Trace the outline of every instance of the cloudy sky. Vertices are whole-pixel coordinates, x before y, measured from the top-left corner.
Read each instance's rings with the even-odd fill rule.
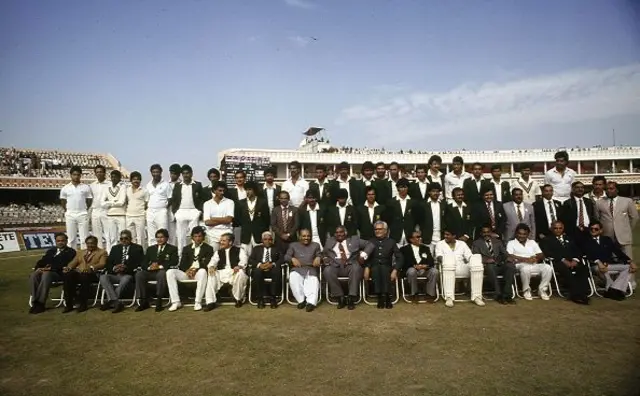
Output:
[[[336,0],[100,1],[63,1],[7,0],[0,2],[0,139],[2,145],[112,152],[129,169],[147,170],[150,163],[189,162],[197,168],[199,175],[216,163],[219,150],[235,147],[295,148],[308,125],[325,126],[334,144],[390,148],[483,149],[610,145],[614,128],[618,144],[640,144],[640,6],[636,0],[533,0],[511,1]]]

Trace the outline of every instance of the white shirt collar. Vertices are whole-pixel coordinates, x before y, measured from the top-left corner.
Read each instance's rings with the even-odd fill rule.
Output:
[[[338,182],[341,183],[349,183],[352,178],[351,176],[348,176],[347,180],[342,180],[339,176],[337,179]]]
[[[456,207],[456,208],[460,206],[454,201],[451,201],[450,204],[452,207]],[[462,205],[459,205],[464,208],[464,207],[468,206],[467,205],[463,200]]]
[[[316,202],[316,204],[315,208],[311,208],[311,207],[307,205],[307,211],[309,212],[313,211],[315,212],[319,211],[319,206]]]
[[[370,207],[368,204],[368,202],[365,202],[364,205],[366,208],[374,208],[380,205],[375,201],[374,202],[373,207]]]
[[[399,201],[403,201],[403,199],[399,196],[401,195],[397,195],[395,198]],[[407,195],[404,200],[405,201],[411,199],[409,195]]]

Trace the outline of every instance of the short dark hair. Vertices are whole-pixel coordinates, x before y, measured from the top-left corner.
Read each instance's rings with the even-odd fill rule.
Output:
[[[220,177],[220,172],[219,170],[215,168],[210,168],[207,173],[207,177],[208,177],[212,174],[214,174]]]
[[[374,164],[370,161],[365,161],[362,166],[362,170],[373,170],[375,169]]]
[[[270,174],[274,176],[278,175],[277,174],[276,169],[273,167],[269,167],[264,170],[264,175]]]
[[[132,238],[132,234],[130,230],[126,229],[125,229],[120,232],[120,235],[125,235],[131,239]]]
[[[519,165],[519,170],[522,171],[523,169],[527,169],[531,170],[532,168],[532,164],[530,163],[523,163]]]
[[[105,166],[104,166],[100,164],[99,164],[94,167],[94,171],[99,170],[97,169],[101,169],[106,172],[106,170]]]
[[[213,191],[219,189],[217,188],[222,188],[226,190],[227,190],[227,184],[223,181],[219,181],[221,180],[214,182],[211,187],[212,192]]]
[[[181,165],[177,163],[173,163],[169,168],[169,172],[172,173],[177,174],[181,173]]]
[[[375,194],[376,192],[376,188],[374,186],[370,185],[370,186],[365,187],[365,196],[368,192],[373,191]]]
[[[130,175],[129,179],[130,179],[131,182],[134,178],[138,177],[137,178],[141,180],[142,180],[142,176],[140,172],[136,171],[133,171]]]
[[[204,236],[205,234],[205,232],[204,227],[200,226],[195,226],[191,231],[191,235],[192,237],[196,235],[200,234]]]
[[[288,168],[295,167],[299,169],[301,168],[301,166],[300,162],[296,161],[293,161],[288,164]]]
[[[451,227],[445,227],[445,229],[443,231],[443,236],[445,232],[446,233],[449,233],[453,235],[453,236],[457,236],[458,234],[457,230],[455,228]]]
[[[163,169],[161,165],[156,163],[157,164],[152,164],[150,167],[150,172],[153,172],[155,170],[159,170],[161,173],[163,170]]]
[[[165,237],[165,238],[169,238],[169,233],[167,229],[161,228],[156,231],[155,235],[156,239],[159,234]]]
[[[122,173],[119,170],[115,169],[110,172],[111,177],[112,176],[117,176],[121,178],[122,177]]]
[[[573,188],[578,185],[583,185],[585,184],[580,181],[574,181],[571,185],[572,189]]]
[[[194,173],[193,172],[193,170],[191,166],[187,164],[183,164],[181,168],[181,173],[184,172]]]
[[[326,166],[323,164],[317,164],[315,167],[316,172],[317,170],[321,170],[326,172]]]
[[[455,195],[458,191],[463,192],[465,191],[460,187],[456,187],[452,190],[451,195],[452,193],[452,197],[455,196]]]
[[[482,170],[483,168],[484,170],[484,166],[481,163],[477,162],[474,162],[471,166],[472,169],[477,166],[480,166]]]
[[[67,241],[68,239],[68,237],[66,233],[62,232],[58,232],[54,234],[54,239],[56,239],[61,236],[65,238]]]
[[[520,192],[523,193],[523,190],[521,188],[517,187],[513,188],[511,191],[512,195],[516,193],[516,192]]]
[[[615,181],[610,180],[610,181],[607,182],[607,185],[614,185],[617,190],[618,188],[618,183]]]
[[[520,230],[524,230],[528,233],[532,232],[531,231],[530,227],[526,224],[524,223],[520,223],[516,226],[515,233],[516,233]]]
[[[427,188],[428,188],[428,191],[439,190],[437,191],[442,191],[442,187],[441,187],[440,183],[434,182],[435,183],[430,183]]]
[[[283,190],[282,189],[278,195],[279,196],[283,194],[286,194],[287,195],[287,199],[290,199],[290,195],[288,191]]]
[[[594,184],[598,181],[602,181],[606,184],[607,182],[606,177],[601,175],[596,175],[598,176],[594,176],[592,180],[592,184]]]
[[[452,163],[457,163],[464,164],[464,161],[462,157],[460,156],[456,156],[452,159]]]
[[[594,220],[590,223],[589,227],[593,227],[591,226],[598,225],[601,229],[602,227],[602,223],[598,220]]]
[[[541,188],[541,190],[543,190],[548,187],[551,187],[553,190],[553,186],[550,184],[544,184]]]
[[[418,170],[422,170],[426,172],[428,169],[429,168],[428,165],[424,164],[418,164],[415,169],[417,173]]]
[[[92,235],[90,235],[85,238],[85,243],[87,243],[91,240],[95,240],[94,241],[97,245],[98,241],[98,238]]]
[[[240,169],[241,170],[237,170],[234,174],[234,176],[240,174],[242,174],[246,179],[247,175],[245,171]]]
[[[389,167],[394,165],[398,167],[400,167],[399,163],[395,161],[392,161],[389,165]]]
[[[563,150],[555,153],[554,158],[555,160],[562,159],[569,161],[569,156],[567,152]]]
[[[82,168],[79,166],[75,165],[70,168],[70,172],[68,173],[72,174],[77,172],[82,174]]]
[[[501,172],[502,168],[500,164],[492,164],[491,167],[491,171],[496,170],[500,170]]]
[[[433,155],[429,158],[428,163],[430,165],[435,162],[442,164],[442,158],[438,155]]]
[[[384,162],[382,161],[380,161],[376,163],[376,168],[380,166],[382,166],[386,168],[386,166]]]

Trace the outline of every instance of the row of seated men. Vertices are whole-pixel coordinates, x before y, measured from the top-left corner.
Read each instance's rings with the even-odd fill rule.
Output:
[[[274,246],[272,234],[267,231],[262,234],[262,243],[253,249],[249,256],[242,247],[233,246],[233,233],[223,235],[218,251],[206,243],[204,230],[199,227],[193,229],[191,235],[192,243],[184,247],[180,259],[176,247],[167,243],[169,233],[163,229],[156,232],[157,243],[144,252],[142,246],[131,242],[131,232],[122,230],[120,241],[109,253],[97,247],[97,239],[92,236],[86,238],[87,248],[78,252],[67,246],[67,236],[62,233],[56,234],[56,247],[49,250],[38,262],[30,278],[32,306],[29,313],[43,313],[52,282],[64,282],[65,313],[73,311],[77,301],[79,311],[86,311],[91,283],[99,281],[109,299],[100,308],[120,312],[124,309],[123,294],[129,284],[135,280],[135,294],[140,302],[136,312],[150,308],[147,281],[156,281],[156,312],[163,309],[162,298],[168,290],[171,305],[168,311],[175,311],[182,306],[178,288],[178,281],[194,280],[196,285],[194,310],[210,311],[216,308],[217,294],[223,284],[229,284],[237,307],[241,307],[245,299],[248,276],[255,282],[259,308],[264,308],[266,295],[272,308],[277,307],[277,296],[282,293],[282,265],[287,264],[290,269],[288,284],[299,308],[314,311],[318,301],[321,267],[332,297],[338,299],[338,308],[354,309],[362,280],[373,280],[374,293],[378,296],[378,308],[392,308],[392,284],[403,276],[408,280],[412,300],[418,302],[418,276],[427,277],[427,297],[433,302],[439,275],[436,262],[441,263],[443,293],[446,305],[450,307],[454,304],[456,278],[470,278],[471,301],[483,307],[482,285],[485,274],[491,279],[498,303],[514,304],[511,288],[515,272],[519,271],[525,300],[531,300],[530,278],[534,274],[540,274],[539,294],[543,301],[547,299],[554,268],[568,291],[568,298],[576,303],[589,304],[589,270],[605,280],[605,297],[623,301],[631,275],[637,267],[611,239],[602,235],[601,223],[593,222],[590,227],[591,241],[581,249],[573,238],[566,236],[562,222],[557,220],[552,223],[552,236],[544,239],[539,246],[530,236],[530,228],[525,224],[518,224],[514,239],[505,244],[492,234],[490,224],[482,227],[482,237],[474,241],[472,247],[457,238],[455,231],[444,230],[444,238],[435,245],[435,259],[418,230],[411,231],[408,245],[401,248],[390,238],[387,224],[381,220],[374,223],[374,237],[367,240],[347,235],[346,227],[338,226],[322,247],[313,241],[310,229],[300,229],[297,241],[290,244],[284,254]],[[338,277],[348,277],[346,296]],[[553,267],[543,262],[544,257],[553,258]],[[608,271],[616,271],[620,275],[613,281]],[[271,279],[268,291],[264,279]],[[504,286],[498,281],[501,274],[504,279]],[[589,262],[581,260],[585,254]]]

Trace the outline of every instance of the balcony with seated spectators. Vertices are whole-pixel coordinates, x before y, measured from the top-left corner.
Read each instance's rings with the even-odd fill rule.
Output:
[[[60,224],[64,224],[64,212],[61,205],[40,203],[38,204],[20,204],[13,203],[6,205],[0,205],[0,228],[15,226],[55,225]]]

